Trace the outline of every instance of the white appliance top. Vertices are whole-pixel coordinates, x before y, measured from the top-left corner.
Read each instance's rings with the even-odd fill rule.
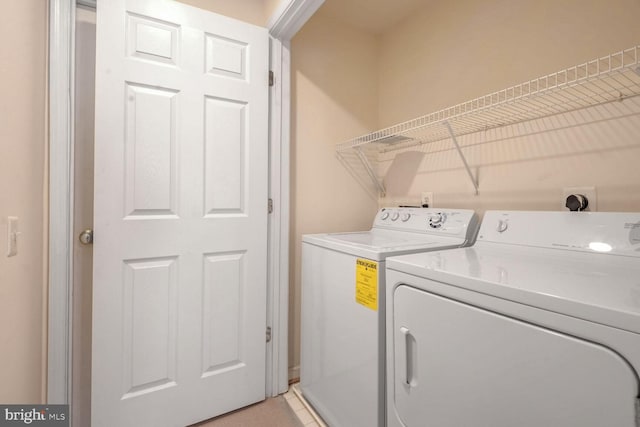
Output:
[[[528,212],[489,211],[485,214],[475,247],[396,257],[387,260],[387,268],[403,272],[474,291],[634,332],[640,333],[640,213]]]
[[[478,226],[478,219],[473,210],[430,209],[424,208],[383,208],[376,215],[372,229],[368,231],[344,233],[331,233],[308,235],[303,236],[304,242],[313,244],[375,260],[382,260],[388,256],[414,252],[422,250],[432,250],[463,246],[472,243],[475,238]]]

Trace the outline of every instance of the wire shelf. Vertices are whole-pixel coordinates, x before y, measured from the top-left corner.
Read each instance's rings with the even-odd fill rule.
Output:
[[[456,137],[467,134],[564,113],[640,95],[640,45],[538,78],[389,127],[349,140],[337,146],[337,153],[345,165],[356,175],[355,169],[364,169],[381,195],[385,195],[381,177],[368,173],[375,170],[371,162],[376,163],[376,154],[389,152],[450,138],[457,146]],[[351,155],[362,150],[366,150],[367,156]]]

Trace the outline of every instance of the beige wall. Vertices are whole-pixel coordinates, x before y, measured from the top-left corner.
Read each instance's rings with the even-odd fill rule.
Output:
[[[45,155],[45,100],[47,25],[47,2],[40,0],[25,0],[17,2],[5,2],[0,20],[0,157],[0,392],[0,403],[41,403],[43,344],[43,225],[45,221],[43,199]],[[6,258],[7,216],[18,216],[20,222],[19,253],[16,257]]]
[[[284,0],[262,0],[265,2],[264,6],[264,10],[265,14],[264,15],[266,19],[265,24],[267,24],[269,20],[280,4]]]
[[[640,26],[636,24],[640,11],[640,0],[482,0],[459,0],[454,2],[433,2],[381,36],[379,61],[380,83],[379,114],[381,128],[465,101],[640,43]]]
[[[462,0],[454,2],[434,2],[380,37],[379,66],[379,123],[381,127],[428,113],[640,43],[640,30],[636,17],[640,15],[640,0],[585,1],[581,0],[532,0],[515,2],[510,0]],[[598,210],[640,210],[640,169],[634,159],[640,159],[640,111],[637,101],[628,100],[622,103],[461,138],[460,142],[471,147],[464,149],[468,162],[479,172],[480,194],[475,197],[461,162],[449,141],[422,147],[420,151],[426,154],[417,175],[406,191],[390,195],[383,205],[395,200],[418,201],[421,191],[433,191],[436,206],[465,207],[479,209],[560,209],[563,187],[595,186],[598,194]],[[391,165],[382,162],[383,170]]]
[[[230,17],[256,25],[265,27],[269,19],[280,1],[280,0],[183,0],[177,0],[183,3]]]
[[[377,54],[375,37],[327,18],[319,11],[292,40],[292,91],[291,182],[290,333],[289,360],[290,366],[297,366],[299,362],[300,312],[300,275],[301,235],[311,233],[368,229],[376,209],[376,201],[366,195],[345,170],[335,156],[335,144],[356,135],[374,130],[377,124]]]

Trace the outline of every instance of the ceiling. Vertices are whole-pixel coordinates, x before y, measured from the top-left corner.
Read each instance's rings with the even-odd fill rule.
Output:
[[[395,25],[416,10],[427,5],[431,0],[326,0],[319,11],[335,19],[348,23],[353,26],[371,33],[377,34],[382,33]]]

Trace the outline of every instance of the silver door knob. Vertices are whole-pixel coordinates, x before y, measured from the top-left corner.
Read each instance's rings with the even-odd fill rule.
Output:
[[[79,241],[84,245],[89,245],[93,243],[93,230],[91,229],[86,229],[79,234]]]

